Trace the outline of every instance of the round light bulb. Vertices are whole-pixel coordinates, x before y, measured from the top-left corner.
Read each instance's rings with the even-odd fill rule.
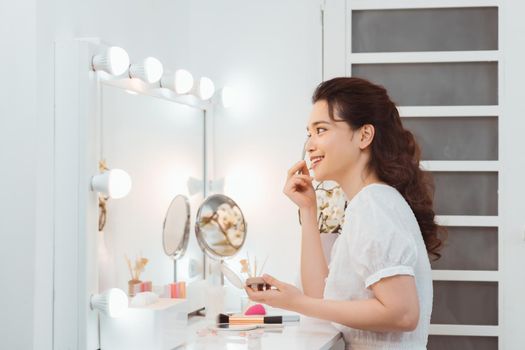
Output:
[[[105,53],[94,56],[92,62],[93,67],[96,71],[101,70],[105,71],[110,74],[117,76],[122,74],[128,69],[129,65],[129,57],[126,51],[119,47],[109,47],[105,52]]]
[[[221,94],[221,98],[222,104],[224,108],[228,108],[232,107],[235,103],[236,97],[236,93],[234,89],[230,87],[226,86],[222,88]]]
[[[197,92],[199,97],[203,100],[207,100],[211,98],[215,92],[215,88],[214,84],[211,79],[210,79],[206,77],[201,77],[199,81],[198,91]]]
[[[108,170],[100,174],[94,176],[91,181],[91,189],[97,192],[103,193],[111,198],[117,199],[125,197],[130,191],[132,186],[131,178],[128,173],[120,169],[114,169]]]
[[[106,314],[110,317],[115,318],[121,317],[125,313],[128,308],[128,298],[126,294],[120,289],[116,288],[112,288],[102,293],[91,296],[90,304],[92,309],[97,309],[102,312]]]
[[[183,69],[179,69],[175,72],[175,76],[174,89],[177,94],[185,94],[189,92],[193,88],[194,80],[192,74],[188,71]]]
[[[123,170],[119,169],[110,170],[108,185],[108,195],[112,198],[117,199],[125,197],[130,191],[132,186],[131,178],[129,174]]]
[[[108,297],[109,301],[108,302],[108,313],[110,317],[114,317],[116,318],[122,316],[128,307],[128,299],[126,294],[122,290],[115,288],[109,290]]]
[[[162,76],[163,72],[163,67],[161,62],[157,59],[153,57],[147,57],[142,63],[138,64],[132,64],[129,69],[129,74],[130,78],[137,78],[151,84],[159,81]]]

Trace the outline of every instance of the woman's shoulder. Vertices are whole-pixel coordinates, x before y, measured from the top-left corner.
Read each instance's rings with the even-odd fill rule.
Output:
[[[393,187],[386,184],[375,183],[365,186],[352,200],[349,204],[347,210],[346,215],[348,215],[350,225],[365,226],[382,230],[384,228],[403,228],[412,227],[411,221],[415,220],[411,208],[401,194]]]
[[[405,205],[406,202],[400,193],[393,187],[387,184],[381,183],[373,183],[362,188],[354,197],[350,202],[348,206],[352,211],[361,210],[368,210],[376,208],[391,209],[396,207]]]

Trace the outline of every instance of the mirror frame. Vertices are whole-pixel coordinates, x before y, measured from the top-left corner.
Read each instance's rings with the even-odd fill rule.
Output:
[[[171,201],[165,216],[163,224],[162,239],[163,250],[167,256],[174,260],[181,258],[185,253],[187,249],[189,241],[190,231],[190,221],[191,216],[189,200],[185,195],[178,194]],[[166,221],[171,209],[173,204],[179,197],[183,199],[185,204],[186,212],[186,220],[184,228],[183,236],[182,240],[177,248],[176,248],[174,253],[171,253],[166,250],[166,238],[165,240],[166,232]]]

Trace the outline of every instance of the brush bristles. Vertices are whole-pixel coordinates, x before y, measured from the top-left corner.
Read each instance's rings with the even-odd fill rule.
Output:
[[[229,323],[229,318],[231,318],[227,315],[223,314],[219,314],[217,317],[217,322],[218,324]]]

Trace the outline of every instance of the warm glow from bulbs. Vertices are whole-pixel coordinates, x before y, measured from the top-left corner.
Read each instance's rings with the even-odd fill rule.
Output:
[[[160,80],[162,76],[163,72],[163,67],[161,62],[157,59],[153,57],[148,57],[138,64],[132,64],[129,69],[129,74],[130,78],[137,78],[147,83],[151,84],[156,82]]]
[[[128,173],[120,169],[114,169],[110,170],[108,187],[109,193],[108,193],[111,198],[117,199],[125,197],[130,191],[132,186],[131,178]]]
[[[108,315],[109,317],[116,318],[120,317],[124,315],[128,308],[128,298],[126,294],[120,289],[116,288],[112,288],[102,293],[91,296],[90,304],[92,309],[96,309]]]
[[[198,96],[203,100],[207,100],[211,98],[215,92],[215,88],[214,84],[211,79],[210,79],[206,77],[201,77],[199,81]]]
[[[116,199],[125,197],[130,191],[132,186],[131,178],[129,174],[123,170],[119,169],[113,169],[102,172],[104,173],[96,175],[92,178],[91,185],[92,190],[102,193],[112,198]]]
[[[154,83],[158,81],[162,77],[163,71],[163,66],[161,62],[157,59],[153,57],[147,57],[144,61],[144,68],[146,81],[149,83]]]
[[[109,47],[104,53],[94,56],[92,60],[92,65],[95,71],[104,71],[110,74],[117,76],[123,74],[128,69],[129,65],[129,57],[126,51],[119,47]]]
[[[174,88],[176,93],[179,94],[185,94],[189,92],[193,87],[194,81],[192,74],[188,71],[183,69],[180,69],[175,72],[175,81]]]
[[[115,288],[109,290],[108,297],[108,313],[110,317],[114,317],[116,318],[122,316],[128,307],[128,299],[126,295],[122,290]]]
[[[237,98],[236,91],[232,88],[228,86],[224,86],[221,92],[221,101],[224,108],[229,108],[235,105],[236,99]]]

